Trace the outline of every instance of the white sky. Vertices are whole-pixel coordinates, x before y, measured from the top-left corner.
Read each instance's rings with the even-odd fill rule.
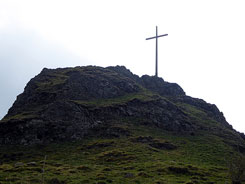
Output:
[[[124,65],[134,73],[140,76],[144,74],[154,75],[155,49],[155,40],[146,41],[145,38],[155,36],[155,26],[158,25],[159,34],[169,33],[167,37],[159,38],[159,76],[167,81],[178,83],[189,96],[201,98],[210,103],[216,104],[224,114],[229,123],[238,131],[245,132],[244,99],[245,89],[244,84],[245,74],[244,70],[245,52],[245,26],[244,22],[245,14],[245,2],[240,0],[155,0],[52,0],[0,0],[0,108],[0,118],[6,114],[8,109],[23,90],[27,82],[45,67],[50,68],[91,65],[106,66]]]

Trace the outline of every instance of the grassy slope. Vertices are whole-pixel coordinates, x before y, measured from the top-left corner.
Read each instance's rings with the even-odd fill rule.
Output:
[[[81,142],[74,142],[58,144],[58,143],[44,146],[22,147],[7,147],[1,148],[1,161],[4,162],[0,166],[0,183],[39,183],[42,179],[42,169],[45,168],[44,179],[47,183],[55,179],[69,183],[95,183],[99,181],[106,183],[182,183],[207,183],[208,181],[216,183],[224,183],[229,180],[227,176],[226,164],[232,153],[232,149],[226,145],[217,137],[209,135],[189,136],[191,135],[176,136],[169,133],[152,128],[136,125],[130,125],[126,124],[117,125],[131,130],[131,136],[118,138],[90,138]],[[174,150],[163,150],[152,147],[147,143],[136,142],[132,141],[134,137],[141,136],[152,136],[153,138],[163,142],[167,141],[179,147]],[[45,154],[47,156],[44,167],[44,162]]]
[[[126,119],[122,120],[115,120],[114,125],[130,131],[130,136],[124,136],[117,138],[90,137],[85,140],[76,142],[57,143],[44,146],[39,145],[28,147],[18,146],[20,147],[1,147],[0,156],[1,160],[0,171],[0,183],[41,183],[42,179],[46,183],[123,183],[209,183],[224,183],[229,180],[227,172],[227,164],[232,156],[236,154],[232,148],[224,143],[223,139],[211,133],[205,132],[196,132],[194,136],[188,135],[175,135],[169,132],[161,130],[155,127],[150,127],[137,124],[137,120],[133,119]],[[192,106],[185,104],[177,104],[182,108],[200,123],[213,127],[220,125],[206,116],[205,112],[196,109]],[[144,143],[132,141],[139,136],[147,137],[150,136],[155,140],[162,142],[169,142],[177,146],[177,149],[171,150],[163,150],[152,147],[149,142]],[[116,101],[107,101],[105,102],[94,102],[88,105],[113,105]],[[134,98],[130,96],[125,99],[117,99],[117,103],[124,103],[125,101]],[[143,94],[133,96],[142,100]],[[150,98],[151,94],[148,93],[144,99]],[[43,160],[46,155],[46,161]]]

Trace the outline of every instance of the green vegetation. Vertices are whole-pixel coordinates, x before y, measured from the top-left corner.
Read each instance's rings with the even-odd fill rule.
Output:
[[[114,98],[102,99],[97,99],[84,101],[78,100],[73,100],[71,101],[81,105],[89,106],[104,107],[109,106],[126,104],[126,103],[135,99],[137,99],[143,101],[149,101],[157,98],[161,98],[160,96],[155,94],[148,90],[144,89],[143,88],[140,92],[136,93],[132,93],[122,96]]]
[[[30,112],[23,112],[12,116],[6,117],[2,120],[1,121],[1,122],[5,122],[11,120],[20,120],[29,119],[37,117],[36,112],[32,111],[28,111]]]
[[[36,90],[39,91],[47,91],[51,92],[56,90],[55,86],[57,86],[65,83],[65,82],[68,78],[68,76],[58,73],[57,73],[53,72],[55,73],[50,74],[43,79],[44,80],[38,81],[36,82],[37,88]]]
[[[171,133],[152,127],[148,127],[129,121],[120,122],[117,126],[122,128],[130,130],[130,136],[122,136],[118,138],[90,137],[82,141],[30,146],[9,146],[1,147],[0,156],[1,160],[0,171],[0,181],[2,184],[13,183],[43,183],[72,183],[76,184],[81,183],[138,183],[142,184],[147,183],[167,183],[171,184],[178,183],[218,183],[223,184],[230,181],[228,166],[229,160],[235,155],[235,151],[228,145],[223,142],[221,138],[213,135],[203,134],[200,133],[194,136],[188,135],[181,135],[177,136]],[[161,149],[152,146],[152,142],[169,142],[177,147],[174,149]]]

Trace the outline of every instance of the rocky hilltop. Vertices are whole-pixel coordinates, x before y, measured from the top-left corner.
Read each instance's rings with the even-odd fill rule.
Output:
[[[123,66],[109,67],[105,68],[93,66],[70,68],[44,69],[27,84],[23,93],[19,95],[7,114],[0,122],[0,183],[7,184],[12,183],[17,184],[21,183],[74,184],[98,184],[121,183],[130,184],[134,183],[141,184],[164,184],[168,183],[175,184],[209,184],[240,183],[244,182],[245,145],[244,134],[235,131],[215,105],[207,103],[203,100],[187,96],[182,88],[177,84],[167,82],[160,78],[145,75],[141,77],[135,75]]]
[[[205,101],[187,96],[184,91],[178,84],[166,82],[161,78],[145,75],[141,77],[135,75],[123,66],[109,67],[105,68],[93,66],[88,66],[84,67],[49,69],[44,68],[39,75],[35,76],[27,85],[23,93],[19,95],[7,114],[0,123],[0,144],[27,144],[51,142],[69,140],[80,140],[87,136],[91,136],[99,134],[106,136],[118,136],[131,133],[114,125],[124,121],[157,127],[163,130],[171,131],[177,133],[194,135],[204,131],[213,131],[214,134],[228,134],[234,139],[239,141],[239,146],[243,149],[242,135],[233,130],[231,125],[228,124],[223,115],[215,105],[207,103]]]

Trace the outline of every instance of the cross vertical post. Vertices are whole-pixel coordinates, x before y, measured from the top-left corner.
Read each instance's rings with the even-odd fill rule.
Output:
[[[156,61],[155,72],[155,76],[158,77],[158,39],[159,37],[168,36],[168,34],[160,35],[158,37],[158,29],[156,25],[156,36],[155,37],[145,38],[147,39],[145,40],[156,39]]]
[[[158,30],[156,25],[156,60],[155,73],[156,78],[158,75]]]

